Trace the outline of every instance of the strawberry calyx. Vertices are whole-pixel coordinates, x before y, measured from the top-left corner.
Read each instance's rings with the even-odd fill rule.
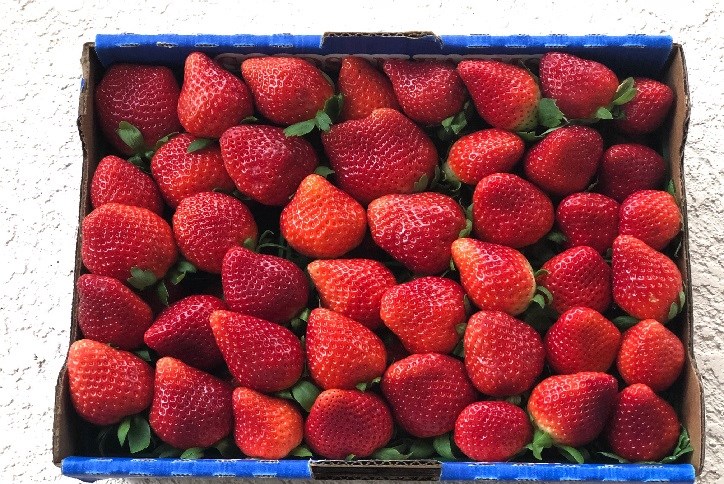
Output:
[[[177,132],[170,133],[157,140],[153,147],[147,146],[142,134],[139,129],[129,122],[125,121],[121,121],[117,130],[117,134],[126,145],[132,150],[133,155],[127,160],[149,175],[150,173],[150,163],[154,153],[172,138]]]
[[[360,391],[364,392],[378,385],[381,381],[381,377],[377,377],[372,380],[368,382],[361,382],[356,385],[356,388]]]
[[[531,451],[534,457],[538,460],[543,460],[542,454],[543,450],[554,447],[569,461],[580,464],[585,461],[583,453],[579,450],[572,447],[556,443],[555,439],[548,433],[536,427],[532,442],[525,446],[525,448]]]
[[[343,104],[343,94],[337,94],[332,96],[326,101],[323,109],[318,111],[312,119],[307,120],[296,123],[289,126],[284,129],[284,133],[287,137],[302,136],[311,133],[314,129],[318,129],[323,132],[327,132],[335,122],[339,119]]]
[[[307,380],[301,379],[293,386],[290,389],[281,391],[274,394],[277,397],[295,401],[308,413],[321,391],[315,384]]]
[[[151,443],[151,430],[147,418],[140,414],[125,417],[117,426],[116,433],[119,445],[124,446],[128,441],[128,446],[130,453],[135,454],[147,449]]]
[[[442,141],[447,141],[459,138],[463,133],[467,127],[474,111],[473,105],[469,100],[465,102],[462,110],[458,113],[442,120],[439,127],[436,130],[437,137]]]
[[[679,292],[677,300],[671,304],[669,312],[667,316],[667,322],[672,320],[679,314],[681,313],[686,302],[686,296],[683,290]]]

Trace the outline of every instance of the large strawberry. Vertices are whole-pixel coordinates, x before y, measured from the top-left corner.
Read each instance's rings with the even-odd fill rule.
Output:
[[[468,322],[464,338],[465,367],[475,387],[483,393],[495,397],[504,397],[519,394],[529,390],[542,372],[545,361],[545,352],[540,336],[531,326],[507,314],[497,311],[480,311],[472,316]]]
[[[395,419],[405,431],[416,437],[423,438],[441,435],[454,429],[456,417],[468,405],[476,400],[477,394],[466,373],[462,362],[455,358],[437,353],[425,353],[412,355],[394,363],[387,369],[381,382],[382,391],[392,410]]]
[[[566,239],[566,247],[590,246],[600,253],[605,253],[612,245],[613,241],[618,234],[619,218],[619,205],[616,201],[601,194],[585,192],[569,195],[559,204],[556,211],[556,221]]]
[[[527,246],[537,242],[551,230],[554,222],[554,209],[551,200],[539,189],[531,183],[515,175],[507,173],[496,173],[483,178],[476,186],[473,196],[473,223],[475,232],[481,240],[516,248]]]
[[[338,88],[344,99],[342,113],[343,120],[359,119],[366,117],[374,110],[380,108],[387,108],[398,109],[399,106],[390,81],[366,60],[359,57],[350,56],[343,58],[338,79]]]
[[[531,441],[533,434],[531,423],[525,411],[510,403],[503,401],[480,401],[467,406],[460,414],[455,422],[454,442],[466,456],[476,461],[493,462],[503,462],[510,459],[521,451]]]
[[[424,190],[433,178],[438,157],[435,147],[432,142],[417,125],[398,111],[386,108],[374,110],[369,116],[358,120],[353,120],[334,125],[327,133],[323,133],[322,138],[325,151],[335,172],[340,187],[363,204],[367,204],[376,198],[393,193],[410,193]]]
[[[114,349],[105,344],[83,338],[73,343],[69,349],[67,365],[70,395],[74,408],[83,419],[96,425],[110,425],[121,421],[124,417],[138,413],[149,407],[153,396],[153,369],[145,362],[134,354],[125,351]]]
[[[193,52],[186,59],[184,69],[184,79],[178,103],[178,113],[179,119],[186,131],[198,137],[213,138],[219,138],[225,130],[237,124],[243,119],[253,114],[253,106],[251,94],[247,86],[238,78],[224,69],[208,56],[200,52]]]
[[[619,130],[627,134],[640,135],[652,132],[662,125],[669,111],[674,99],[673,91],[666,84],[647,78],[635,77],[634,82],[636,93],[632,99],[622,106],[623,119],[616,119],[614,123]]]
[[[365,210],[355,199],[333,185],[320,175],[310,174],[302,181],[293,198],[283,209],[280,219],[280,229],[283,236],[292,248],[305,255],[315,258],[337,258],[355,248],[361,243],[366,231],[367,223]]]
[[[657,152],[647,146],[631,143],[614,145],[608,148],[602,157],[599,177],[600,183],[598,190],[605,195],[621,203],[630,195],[640,190],[659,189],[666,172],[666,162]]]
[[[477,131],[462,137],[455,142],[450,149],[444,169],[447,176],[467,184],[475,185],[483,178],[496,173],[509,172],[522,157],[525,149],[522,139],[514,133],[501,129],[494,128]]]
[[[367,212],[371,235],[376,244],[416,274],[435,274],[444,271],[449,265],[451,253],[450,246],[463,232],[467,232],[465,215],[460,205],[450,197],[437,193],[426,192],[417,194],[399,194],[382,196],[369,204]]]
[[[656,250],[660,250],[667,246],[672,239],[681,231],[681,214],[675,199],[672,195],[665,191],[649,190],[643,190],[634,193],[625,199],[620,208],[619,235],[632,235]]]
[[[531,73],[524,68],[497,61],[487,60],[464,60],[458,64],[457,70],[471,95],[476,108],[481,117],[489,124],[497,128],[514,131],[521,131],[534,129],[537,124],[537,108],[540,97],[540,91],[537,82]]]
[[[96,208],[106,203],[113,202],[146,208],[154,213],[161,214],[163,207],[163,201],[158,188],[153,179],[133,164],[116,156],[110,155],[103,158],[99,163],[93,175],[91,183],[90,194],[92,206]]]
[[[313,452],[329,459],[344,459],[350,455],[361,458],[369,456],[388,442],[393,434],[393,421],[389,410],[383,401],[375,395],[354,390],[343,390],[335,389],[322,392],[315,400],[305,424],[305,440]]]
[[[466,323],[465,293],[457,283],[449,279],[440,277],[422,277],[394,287],[385,292],[381,304],[380,315],[386,326],[396,334],[409,353],[450,353],[455,347],[460,337],[457,331],[458,325]]]

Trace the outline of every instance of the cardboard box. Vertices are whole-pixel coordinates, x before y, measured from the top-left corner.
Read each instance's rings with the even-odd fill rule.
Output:
[[[464,57],[510,59],[536,57],[549,50],[562,50],[600,61],[616,69],[620,75],[641,75],[661,79],[675,91],[676,99],[670,119],[662,131],[661,149],[668,161],[683,215],[683,240],[677,263],[684,277],[687,301],[686,310],[672,322],[672,328],[680,334],[687,349],[687,359],[682,377],[672,391],[683,422],[689,432],[694,450],[686,464],[653,465],[549,464],[413,461],[314,461],[302,460],[262,461],[253,459],[231,460],[204,460],[101,458],[84,456],[81,424],[70,401],[65,366],[60,372],[56,392],[53,438],[53,462],[61,467],[63,474],[86,480],[123,476],[270,477],[276,478],[447,480],[494,479],[504,481],[602,481],[693,482],[695,473],[700,474],[704,459],[704,411],[700,379],[693,356],[692,304],[683,155],[689,117],[689,101],[686,68],[682,47],[665,36],[497,36],[438,36],[424,32],[393,34],[335,33],[297,36],[286,34],[258,36],[99,35],[95,42],[83,45],[81,87],[78,124],[84,154],[80,192],[79,222],[91,209],[89,189],[93,171],[106,151],[106,145],[96,125],[93,103],[94,91],[105,67],[117,62],[164,64],[179,69],[189,52],[201,50],[238,69],[238,59],[251,54],[298,54],[322,65],[334,65],[346,54],[363,54],[373,58],[388,56],[425,58],[442,57],[458,60]],[[78,339],[76,316],[77,294],[73,294],[70,341]],[[85,272],[80,262],[80,229],[77,240],[75,279]]]

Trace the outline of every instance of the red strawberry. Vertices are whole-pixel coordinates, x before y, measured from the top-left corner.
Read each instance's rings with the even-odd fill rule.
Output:
[[[660,250],[667,246],[672,239],[681,231],[681,215],[675,199],[669,192],[653,190],[643,190],[634,193],[625,199],[620,208],[619,234],[624,235],[632,235],[656,250]]]
[[[67,368],[71,401],[81,418],[96,425],[110,425],[121,421],[124,417],[138,413],[146,409],[151,403],[153,395],[153,369],[143,360],[131,353],[114,349],[107,345],[84,338],[73,343],[68,351]]]
[[[467,221],[460,205],[450,197],[437,193],[426,192],[417,194],[386,195],[375,200],[368,206],[367,216],[373,241],[381,248],[416,274],[435,274],[443,271],[450,265],[450,246],[466,228]]]
[[[334,170],[340,187],[364,205],[381,196],[394,193],[408,193],[424,190],[434,174],[438,156],[435,147],[431,141],[416,124],[394,109],[375,109],[370,115],[362,119],[348,121],[335,125],[326,133],[321,134],[324,148]]]
[[[375,395],[354,390],[343,390],[335,389],[322,392],[315,400],[305,424],[305,440],[313,452],[329,459],[343,459],[351,454],[357,457],[367,457],[383,446],[391,439],[393,431],[393,422],[389,410],[383,401]]]
[[[472,316],[468,322],[464,338],[465,367],[475,387],[483,393],[495,397],[511,396],[522,393],[530,389],[543,370],[545,359],[545,351],[539,334],[529,325],[507,314],[497,311],[480,311]]]
[[[534,77],[524,68],[497,61],[487,60],[464,60],[458,64],[457,70],[470,93],[479,114],[487,123],[497,128],[514,131],[533,130],[537,124],[537,107],[540,96],[540,90]]]
[[[466,456],[476,461],[493,462],[503,462],[510,459],[521,451],[531,441],[533,434],[532,427],[527,414],[520,408],[510,403],[503,401],[484,401],[474,403],[466,407],[460,414],[455,422],[454,442]]]
[[[462,362],[452,357],[435,353],[413,355],[394,363],[387,369],[381,382],[382,392],[392,408],[395,419],[405,431],[416,437],[423,438],[441,435],[454,429],[456,417],[468,405],[476,400],[477,393],[467,376]]]
[[[223,258],[230,247],[246,244],[249,240],[252,245],[256,244],[258,232],[253,216],[247,207],[237,199],[226,194],[211,192],[202,192],[183,199],[179,205],[173,217],[173,230],[179,249],[185,258],[201,270],[214,273],[221,273]]]
[[[234,188],[234,184],[225,169],[220,150],[217,146],[210,146],[188,154],[188,148],[195,139],[192,135],[184,133],[176,136],[156,151],[151,162],[151,168],[152,174],[159,187],[162,194],[168,205],[174,208],[186,197],[201,192],[219,190],[230,193]]]
[[[311,174],[302,181],[294,196],[281,213],[280,222],[281,233],[292,248],[305,255],[315,258],[337,258],[355,248],[361,243],[366,231],[367,223],[365,210],[355,199],[333,185],[322,176]]]
[[[288,329],[275,323],[243,314],[221,310],[212,311],[209,321],[218,346],[231,373],[240,385],[262,392],[275,392],[291,387],[301,376],[304,363],[304,355],[299,339]]]
[[[308,368],[313,379],[324,389],[354,389],[357,384],[369,382],[382,375],[386,366],[386,354],[384,345],[378,336],[362,324],[327,309],[315,308],[309,316],[306,333],[306,347]]]
[[[303,441],[303,423],[302,416],[292,403],[285,400],[264,395],[248,388],[239,387],[234,390],[232,398],[235,424],[234,433],[235,442],[244,455],[254,458],[275,460],[284,458]]]
[[[473,196],[473,220],[475,232],[481,240],[517,248],[533,244],[546,235],[552,228],[554,221],[554,209],[550,199],[534,185],[516,175],[505,173],[497,173],[484,178],[477,184]]]
[[[522,139],[514,133],[500,129],[494,128],[481,130],[462,137],[455,142],[450,149],[444,168],[448,177],[457,179],[466,184],[475,185],[483,178],[496,173],[509,172],[522,157],[525,149]]]
[[[321,71],[305,60],[292,57],[276,57],[267,56],[246,59],[241,66],[242,75],[252,92],[257,109],[264,116],[276,124],[288,125],[314,118],[316,113],[324,108],[325,103],[334,93],[333,87]]]
[[[434,125],[449,117],[453,116],[461,111],[466,97],[465,88],[453,64],[445,61],[422,61],[402,60],[396,59],[383,61],[383,70],[391,82],[395,95],[405,114],[414,121],[426,125]]]
[[[259,254],[241,247],[234,247],[228,251],[223,261],[221,274],[224,298],[231,310],[279,323],[284,323],[290,320],[306,306],[309,292],[309,286],[306,276],[295,264],[285,259],[271,255]]]
[[[603,151],[603,139],[595,129],[583,126],[571,126],[557,129],[549,134],[541,141],[528,151],[525,158],[525,172],[528,179],[550,194],[564,196],[586,189],[597,171]]]
[[[82,220],[82,243],[81,252],[83,264],[94,274],[109,276],[125,281],[131,276],[131,268],[135,267],[153,272],[158,279],[162,278],[177,258],[177,252],[171,229],[166,221],[154,213],[144,208],[128,206],[115,203],[107,203],[94,210]]]
[[[170,356],[180,360],[187,364],[203,370],[209,370],[219,365],[223,362],[222,356],[218,348],[209,324],[209,317],[213,311],[227,309],[226,304],[221,300],[213,296],[205,295],[193,295],[178,301],[162,312],[146,332],[144,338],[145,343],[162,356]]]
[[[539,76],[544,96],[555,100],[558,107],[568,118],[581,119],[592,118],[599,107],[608,107],[612,102],[618,87],[618,80],[615,74],[604,65],[594,61],[583,59],[573,55],[559,52],[550,52],[543,55],[540,61]]]
[[[636,92],[632,100],[621,106],[624,118],[615,120],[616,127],[621,131],[628,134],[637,135],[646,134],[654,131],[661,126],[669,111],[674,99],[673,91],[663,83],[650,79],[637,77],[633,79]]]
[[[673,384],[682,371],[685,359],[685,352],[683,344],[676,335],[657,321],[652,319],[646,319],[638,323],[624,333],[617,359],[617,366],[622,377],[627,384],[644,383],[657,392],[665,390]]]
[[[599,178],[600,182],[599,191],[621,203],[630,195],[639,190],[658,189],[662,182],[666,171],[666,162],[658,153],[650,148],[639,144],[630,143],[614,145],[607,149],[602,158]]]
[[[385,291],[396,284],[395,278],[391,271],[378,261],[367,259],[338,259],[336,260],[318,260],[311,263],[307,266],[307,271],[319,294],[323,306],[361,323],[371,329],[375,329],[381,324],[380,313],[380,303]]]
[[[107,140],[118,150],[127,156],[133,154],[133,150],[116,134],[121,121],[129,122],[141,132],[146,147],[151,147],[161,138],[180,129],[176,108],[179,95],[179,86],[171,70],[167,67],[124,64],[116,64],[108,69],[96,88],[95,101],[99,124]]]
[[[601,253],[605,253],[612,245],[613,241],[618,234],[619,218],[619,205],[616,201],[601,194],[585,192],[569,195],[559,204],[556,211],[556,218],[558,225],[566,239],[566,247],[589,246]]]
[[[555,311],[561,314],[576,306],[581,306],[593,309],[599,312],[604,312],[611,303],[611,270],[599,253],[593,248],[586,246],[578,246],[567,250],[555,256],[546,262],[542,267],[543,272],[537,277],[538,284],[545,287],[552,295],[553,299],[551,304]]]
[[[592,441],[601,433],[612,410],[617,394],[617,381],[613,376],[598,372],[582,372],[574,374],[553,376],[545,379],[534,388],[528,401],[527,408],[535,425],[548,434],[553,443],[576,447],[584,445]]]
[[[575,307],[562,314],[545,335],[544,342],[548,363],[556,374],[570,374],[584,371],[605,372],[611,367],[617,355],[621,340],[621,333],[615,325],[598,312],[592,309],[583,307]]]
[[[409,353],[451,353],[460,338],[456,328],[466,322],[466,315],[463,289],[454,281],[440,277],[422,277],[389,289],[382,298],[380,315],[386,326],[396,334]]]
[[[143,334],[152,323],[153,315],[151,308],[136,294],[117,279],[93,274],[86,274],[79,277],[77,281],[78,298],[77,315],[78,325],[85,337],[103,343],[109,343],[122,349],[129,350],[137,348],[143,341]]]
[[[110,155],[103,158],[98,165],[93,175],[90,191],[92,206],[96,208],[106,203],[112,202],[145,208],[157,214],[161,214],[163,207],[163,203],[159,189],[151,177],[129,162],[115,156]]]
[[[521,313],[526,309],[535,293],[536,287],[534,275],[529,263],[521,253],[514,249],[500,245],[487,243],[468,238],[462,238],[453,242],[451,250],[454,263],[460,273],[461,283],[468,295],[479,308],[485,310],[498,310],[514,315]]]
[[[657,396],[651,388],[642,384],[635,384],[624,389],[618,396],[606,430],[606,438],[613,452],[627,460],[635,462],[640,461],[658,461],[671,453],[677,443],[680,432],[680,424],[675,411],[671,405],[663,399]]]
[[[676,314],[670,314],[673,304],[677,303],[677,310],[681,306],[683,294],[682,276],[676,265],[665,255],[656,251],[633,236],[621,235],[614,240],[612,263],[614,301],[625,311],[637,319],[655,319],[660,322],[666,322]]]
[[[238,78],[224,69],[205,54],[198,52],[193,52],[186,59],[184,69],[184,80],[178,102],[178,116],[185,130],[198,137],[213,138],[219,138],[225,130],[237,124],[243,119],[254,114],[251,94],[247,86]]]
[[[156,367],[153,401],[149,416],[149,423],[154,432],[164,442],[178,449],[185,449],[197,447],[209,447],[228,435],[231,431],[233,422],[232,404],[231,400],[232,388],[225,382],[171,357],[165,357],[158,360]]]
[[[309,142],[301,137],[287,137],[281,128],[259,125],[243,125],[228,129],[220,139],[221,151],[225,167],[240,192],[263,204],[281,206],[287,203],[303,179],[314,171],[318,164],[317,155]]]
[[[363,118],[371,114],[374,109],[385,108],[399,109],[392,86],[389,80],[366,60],[359,57],[347,56],[342,61],[338,82],[339,91],[344,97],[342,113],[342,119],[346,120]]]

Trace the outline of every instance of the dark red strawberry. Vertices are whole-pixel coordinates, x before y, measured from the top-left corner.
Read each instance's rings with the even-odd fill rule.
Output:
[[[625,199],[620,208],[619,234],[624,235],[632,235],[656,250],[661,250],[668,245],[681,229],[681,214],[675,199],[672,195],[665,191],[649,190],[643,190],[634,193]]]
[[[618,234],[619,218],[619,205],[616,201],[601,194],[585,192],[569,195],[559,204],[556,211],[556,221],[566,239],[566,247],[589,246],[601,253],[605,253],[612,245],[613,241]]]
[[[112,202],[145,208],[157,214],[161,214],[163,207],[163,202],[158,188],[151,177],[129,162],[115,156],[110,155],[103,158],[98,165],[93,175],[90,192],[92,206],[96,208],[106,203]]]
[[[390,81],[366,60],[359,57],[347,56],[342,61],[338,81],[339,90],[343,97],[342,119],[347,120],[363,118],[371,114],[374,109],[385,108],[400,109]]]
[[[600,183],[597,190],[621,203],[629,196],[635,192],[641,190],[656,189],[660,187],[666,172],[666,162],[656,151],[643,145],[632,143],[614,145],[607,149],[602,158],[599,179]]]
[[[476,461],[493,462],[503,462],[510,459],[521,451],[531,441],[533,434],[532,427],[527,414],[520,408],[510,403],[503,401],[481,401],[469,405],[461,412],[456,421],[454,435],[454,442],[466,456]]]
[[[455,142],[450,149],[444,169],[447,176],[467,184],[475,185],[483,178],[496,173],[510,172],[523,155],[525,146],[521,138],[514,133],[500,129],[495,128],[481,130],[462,137]]]
[[[636,93],[632,100],[622,106],[623,119],[614,120],[616,127],[622,132],[633,135],[640,135],[652,132],[662,125],[669,111],[674,99],[673,91],[666,84],[647,78],[635,77],[634,82]]]

